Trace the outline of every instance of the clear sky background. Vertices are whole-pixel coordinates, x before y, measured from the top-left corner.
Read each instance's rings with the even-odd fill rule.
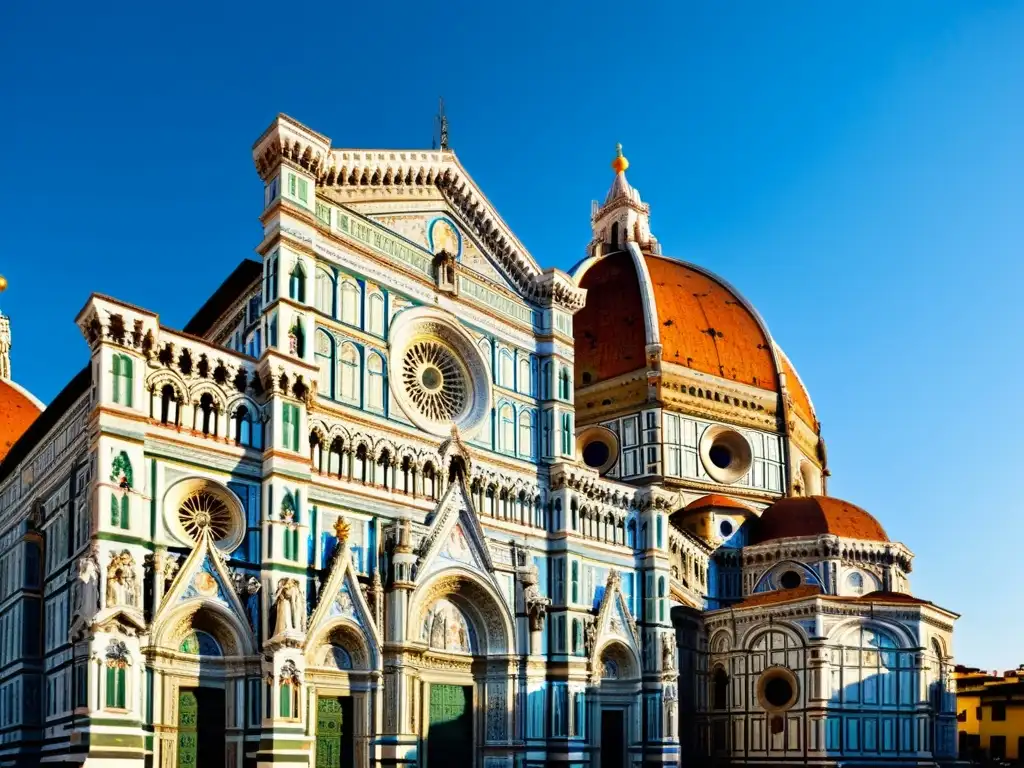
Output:
[[[804,379],[823,423],[833,474],[828,490],[865,507],[917,555],[911,579],[916,594],[963,614],[955,632],[958,662],[1006,669],[1024,661],[1024,615],[1019,605],[1024,517],[1019,490],[1022,473],[1024,174],[1024,3],[955,0],[819,2],[685,0],[681,2],[362,3],[315,4],[175,2],[156,12],[146,3],[4,3],[0,13],[0,208],[4,222],[0,268],[11,284],[0,305],[14,320],[14,378],[48,402],[83,364],[88,350],[72,320],[92,290],[159,311],[163,323],[178,328],[260,240],[261,189],[250,147],[277,112],[286,112],[346,148],[430,148],[437,96],[447,99],[451,144],[470,173],[541,264],[568,268],[582,256],[589,237],[589,204],[608,190],[615,142],[623,142],[632,181],[652,207],[652,227],[667,253],[704,265],[726,277],[757,306]]]

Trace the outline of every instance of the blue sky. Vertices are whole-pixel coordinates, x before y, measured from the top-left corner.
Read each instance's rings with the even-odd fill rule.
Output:
[[[140,5],[8,3],[0,13],[0,146],[5,147],[0,202],[6,221],[0,268],[11,284],[0,305],[14,319],[14,377],[48,401],[87,358],[73,318],[92,290],[157,310],[165,324],[179,327],[260,238],[261,187],[252,164],[250,146],[277,112],[288,113],[345,147],[430,147],[437,96],[444,94],[458,156],[540,263],[567,268],[581,256],[589,235],[589,203],[607,191],[615,142],[624,144],[631,181],[652,205],[652,226],[667,253],[705,265],[731,280],[759,309],[803,376],[824,424],[833,476],[829,492],[865,506],[918,555],[911,581],[917,594],[963,614],[955,643],[959,662],[1003,669],[1024,661],[1024,615],[1013,607],[1024,518],[1013,478],[1021,476],[1023,310],[1018,287],[1024,275],[1024,4],[1017,2],[688,2],[648,4],[556,3],[479,4],[393,3],[315,5],[175,3],[160,13]]]

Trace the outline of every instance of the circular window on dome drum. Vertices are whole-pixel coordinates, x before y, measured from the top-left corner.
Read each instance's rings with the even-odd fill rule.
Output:
[[[798,689],[796,677],[790,669],[783,667],[769,667],[760,676],[757,686],[757,697],[762,707],[771,712],[778,712],[788,710],[796,703]]]
[[[184,543],[197,544],[203,536],[208,536],[219,549],[230,552],[238,546],[245,534],[244,516],[241,504],[235,495],[216,482],[199,479],[190,479],[174,484],[165,497],[165,519],[177,538]]]
[[[734,429],[715,424],[705,431],[700,442],[700,453],[703,466],[708,475],[715,481],[726,484],[731,484],[740,480],[749,472],[752,462],[752,452],[750,444],[744,436]]]
[[[447,435],[454,424],[464,433],[471,433],[481,426],[490,410],[490,385],[487,366],[474,341],[454,320],[444,313],[427,306],[402,311],[396,318],[391,329],[390,379],[394,398],[404,413],[421,429],[434,435]]]
[[[803,580],[798,572],[791,570],[786,570],[780,577],[779,582],[781,587],[785,589],[793,589],[799,587]]]

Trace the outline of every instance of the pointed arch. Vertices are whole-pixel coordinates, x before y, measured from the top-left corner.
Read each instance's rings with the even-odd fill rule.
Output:
[[[407,628],[407,642],[420,642],[424,622],[431,607],[440,599],[445,599],[453,603],[473,626],[480,644],[479,651],[480,655],[496,655],[512,653],[516,647],[514,623],[505,601],[495,587],[464,568],[456,567],[438,571],[418,586],[411,597],[409,615],[411,620]]]

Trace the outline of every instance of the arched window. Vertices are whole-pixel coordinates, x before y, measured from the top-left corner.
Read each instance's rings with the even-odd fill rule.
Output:
[[[573,452],[572,427],[571,415],[567,413],[563,413],[561,417],[561,454],[567,456],[571,456]]]
[[[265,296],[265,303],[268,304],[278,297],[278,256],[275,252],[267,262],[266,275],[266,283],[264,292]]]
[[[340,384],[339,391],[339,399],[354,404],[359,404],[359,367],[359,353],[355,346],[349,342],[342,345],[339,357],[339,380]]]
[[[728,708],[728,689],[729,681],[728,676],[724,668],[720,666],[715,668],[712,680],[712,710],[724,710]]]
[[[384,337],[384,297],[379,293],[375,292],[370,295],[368,301],[368,331],[378,336]]]
[[[505,453],[515,455],[515,421],[513,407],[508,404],[500,406],[499,413],[499,450]]]
[[[665,622],[666,606],[666,580],[664,576],[660,576],[658,582],[659,614],[659,622]]]
[[[424,494],[431,499],[436,499],[436,475],[434,467],[431,462],[427,462],[424,466],[422,472],[423,478]]]
[[[235,421],[235,437],[236,443],[246,446],[252,445],[252,425],[248,409],[244,405],[240,405],[236,410],[234,415]]]
[[[377,352],[371,352],[367,360],[368,385],[367,398],[367,408],[383,413],[385,409],[386,377],[383,358]]]
[[[349,325],[358,326],[360,319],[360,300],[361,292],[358,283],[350,278],[346,278],[342,281],[340,290],[341,304],[341,321]]]
[[[333,276],[323,268],[316,269],[316,309],[331,317],[336,317],[334,304],[335,294],[335,281]]]
[[[532,457],[535,455],[534,437],[534,415],[532,411],[523,410],[519,416],[519,456]]]
[[[162,424],[172,424],[176,423],[177,419],[176,409],[177,403],[173,386],[169,384],[162,386],[161,393],[161,404],[160,419]],[[172,411],[172,403],[174,406],[174,411]]]
[[[201,430],[205,435],[216,434],[217,429],[216,418],[217,414],[215,404],[211,393],[204,393],[200,399]]]
[[[554,370],[552,361],[547,361],[542,365],[541,386],[541,399],[547,400],[551,398],[551,389],[553,382],[553,372]]]
[[[478,347],[483,358],[490,371],[493,362],[492,359],[492,348],[490,340],[487,337],[479,339],[478,343]]]
[[[334,361],[335,347],[334,340],[324,329],[318,329],[316,333],[316,361],[319,369],[318,390],[319,394],[329,398],[335,398],[335,368]]]
[[[129,356],[116,353],[113,357],[112,371],[113,379],[113,402],[131,407],[133,403],[133,363]]]
[[[499,384],[509,389],[514,389],[514,363],[512,353],[506,349],[502,349],[500,353],[500,373]]]
[[[519,358],[518,367],[518,392],[532,396],[533,392],[530,358],[523,356]]]
[[[660,514],[656,516],[656,547],[659,549],[663,547],[663,519]]]
[[[574,560],[571,564],[571,602],[575,604],[579,603],[579,562]]]
[[[369,468],[368,461],[368,450],[365,444],[360,444],[356,450],[353,473],[353,479],[364,483],[368,481],[368,472]]]
[[[289,298],[298,302],[305,302],[305,283],[306,275],[303,267],[301,261],[297,261],[289,277]]]
[[[619,242],[619,226],[618,222],[614,222],[611,227],[611,234],[610,241],[612,246],[617,246]]]
[[[914,683],[913,657],[911,653],[899,651],[899,643],[887,633],[870,626],[861,625],[846,634],[843,638],[841,651],[834,651],[831,666],[833,700],[869,706],[906,706],[912,709],[917,703],[918,694]]]
[[[558,394],[559,399],[569,402],[571,398],[571,382],[568,369],[567,367],[563,366],[559,369]]]
[[[862,574],[858,572],[852,572],[848,577],[847,581],[851,592],[855,595],[861,595],[864,591],[864,579]]]

